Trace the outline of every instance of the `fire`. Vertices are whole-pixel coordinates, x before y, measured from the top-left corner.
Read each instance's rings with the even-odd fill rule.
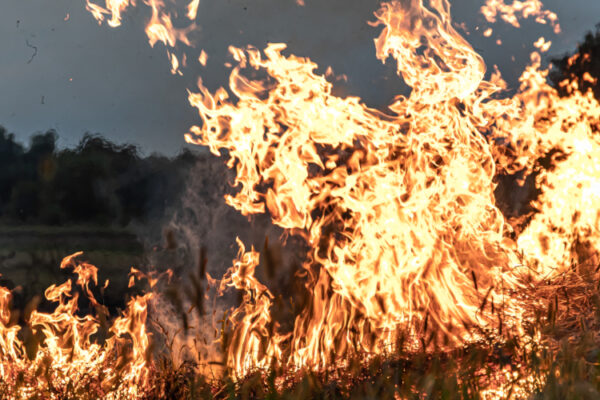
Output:
[[[599,223],[596,196],[600,179],[594,160],[599,145],[592,135],[600,108],[591,94],[576,93],[563,100],[548,83],[537,52],[521,78],[521,92],[513,98],[501,97],[505,84],[496,72],[488,82],[482,57],[452,28],[448,1],[424,2],[386,2],[375,14],[375,24],[384,26],[375,42],[376,56],[384,63],[390,56],[398,64],[398,73],[412,89],[409,97],[399,96],[386,113],[365,107],[357,97],[338,98],[331,94],[332,84],[314,72],[317,66],[308,59],[282,55],[285,44],[270,44],[265,50],[229,48],[238,65],[231,73],[229,89],[235,100],[223,88],[212,94],[200,84],[200,93],[190,93],[190,103],[198,108],[203,125],[193,127],[187,141],[209,147],[216,156],[226,149],[229,156],[228,166],[236,169],[237,194],[225,200],[245,215],[268,212],[274,223],[304,238],[311,248],[304,266],[311,301],[297,317],[292,332],[272,334],[269,347],[286,346],[288,366],[323,369],[355,354],[379,354],[391,349],[400,331],[414,338],[427,338],[436,348],[477,339],[474,327],[489,328],[497,318],[480,305],[497,302],[508,291],[525,290],[527,279],[545,279],[567,271],[570,266],[597,252]],[[535,184],[543,194],[530,205],[539,210],[512,241],[513,228],[495,204],[496,175],[507,171],[531,175],[536,161],[554,151],[556,168],[538,173]],[[549,21],[558,29],[555,14],[542,11],[540,2],[513,3],[513,9],[488,3],[482,12],[495,9],[513,25],[519,13],[524,17],[536,15],[538,22]],[[525,311],[510,295],[503,305],[503,319],[519,335]],[[242,72],[248,69],[264,70],[270,77],[268,81],[249,80]],[[248,373],[247,362],[229,358],[232,368],[241,375]],[[256,368],[279,358],[267,352],[253,361]],[[269,321],[269,309],[263,304],[246,312],[249,317],[260,311],[262,318]],[[255,355],[248,343],[235,342],[236,351]],[[551,46],[543,38],[534,43],[543,52]],[[579,242],[587,251],[574,250]],[[237,335],[246,327],[238,323]]]
[[[153,294],[149,294],[131,299],[122,315],[114,320],[111,326],[107,325],[108,310],[96,300],[92,292],[92,285],[97,285],[97,270],[96,266],[76,261],[82,253],[77,253],[65,258],[60,267],[64,269],[72,268],[77,277],[75,284],[80,290],[75,290],[71,279],[60,285],[53,285],[46,290],[45,296],[48,301],[57,304],[52,314],[31,310],[24,316],[25,326],[17,324],[19,316],[11,311],[11,291],[0,287],[0,371],[3,393],[9,399],[33,398],[43,392],[56,398],[78,394],[79,398],[99,398],[114,399],[126,397],[135,398],[147,391],[151,370],[150,351],[151,336],[146,327],[148,304]],[[92,314],[81,315],[77,307],[82,293],[91,308],[96,311]],[[106,337],[103,344],[98,338]]]
[[[94,17],[101,24],[109,15],[110,17],[107,22],[111,27],[117,27],[121,25],[122,13],[126,11],[128,7],[135,6],[135,0],[105,0],[105,7],[101,6],[93,2],[86,0],[86,8]]]
[[[273,297],[269,290],[254,277],[254,272],[259,263],[259,254],[253,250],[246,252],[243,243],[237,238],[238,244],[240,248],[238,260],[234,261],[234,265],[225,275],[220,283],[219,290],[221,295],[229,286],[244,291],[242,305],[231,314],[230,319],[235,325],[235,330],[231,341],[232,345],[228,348],[227,357],[235,371],[240,376],[253,368],[268,368],[272,359],[281,359],[282,351],[278,341],[272,341],[273,331],[278,325],[270,318],[269,311]]]
[[[188,10],[187,17],[192,21],[196,19],[198,11],[199,4],[199,0],[192,0],[188,5]]]
[[[453,27],[448,0],[382,2],[371,24],[382,29],[375,41],[376,57],[382,62],[396,62],[398,75],[411,87],[410,95],[398,95],[385,110],[370,109],[359,98],[334,96],[330,70],[324,75],[316,74],[317,65],[307,58],[283,54],[287,45],[273,42],[264,49],[229,47],[236,64],[232,69],[228,86],[211,93],[199,78],[198,92],[189,92],[189,102],[197,108],[202,123],[191,128],[186,141],[208,147],[215,156],[228,155],[227,166],[235,170],[237,192],[224,200],[245,216],[268,212],[274,224],[303,239],[309,248],[301,272],[293,278],[302,280],[309,298],[294,316],[293,326],[285,328],[272,316],[276,296],[254,275],[261,256],[238,240],[240,254],[217,285],[219,294],[232,287],[242,292],[241,304],[223,316],[222,342],[224,363],[235,379],[255,370],[279,366],[294,370],[306,368],[320,371],[345,364],[350,358],[386,354],[400,349],[445,350],[479,340],[500,326],[498,336],[522,337],[529,316],[524,294],[540,283],[597,261],[600,242],[600,168],[595,161],[600,154],[600,106],[591,93],[580,93],[575,80],[560,83],[570,96],[562,97],[547,83],[548,70],[542,68],[540,52],[535,52],[520,79],[519,92],[511,96],[497,69],[486,78],[485,61]],[[102,306],[95,300],[89,285],[97,281],[95,267],[75,261],[77,255],[66,259],[62,267],[72,267],[78,278],[75,284],[98,311],[96,316],[77,315],[78,294],[70,282],[47,289],[46,298],[58,304],[53,314],[31,312],[26,325],[45,336],[33,354],[21,337],[22,332],[9,311],[10,291],[0,290],[0,347],[3,376],[32,378],[41,367],[52,379],[40,380],[22,391],[56,382],[77,384],[85,376],[97,377],[105,385],[117,374],[109,363],[120,359],[124,368],[117,391],[135,397],[151,376],[150,335],[146,322],[148,303],[158,292],[133,299],[122,317],[114,321],[103,346],[92,340],[101,328]],[[143,0],[153,13],[145,31],[151,44],[164,43],[176,74],[186,62],[172,52],[178,43],[192,46],[187,34],[195,28],[175,29],[172,17],[162,0]],[[488,0],[480,10],[490,23],[500,18],[518,28],[520,18],[532,17],[561,31],[557,17],[537,0],[515,1],[509,6],[500,0]],[[530,191],[521,210],[506,216],[498,206],[495,194],[499,177],[511,175],[523,191]],[[123,12],[135,1],[107,1],[104,7],[87,1],[87,7],[97,20],[118,27]],[[187,19],[195,21],[200,3],[194,0],[187,5]],[[541,38],[532,44],[541,52],[547,52],[552,43]],[[499,386],[484,394],[492,398],[508,392]],[[503,368],[499,376],[508,381],[516,372]],[[253,70],[262,70],[268,79],[249,78]],[[541,384],[525,377],[522,386]],[[198,61],[205,66],[207,55],[203,50]],[[483,36],[493,35],[490,27]]]
[[[525,18],[534,17],[536,22],[542,24],[550,24],[554,27],[554,32],[558,34],[561,30],[557,15],[551,11],[543,9],[543,5],[541,0],[513,0],[511,4],[506,4],[505,0],[487,0],[485,4],[481,8],[481,12],[488,22],[496,23],[498,15],[503,20],[515,27],[520,28],[519,19]]]
[[[185,54],[181,56],[176,55],[173,50],[180,43],[187,46],[191,46],[188,34],[196,29],[194,22],[198,12],[199,0],[193,0],[189,3],[187,16],[191,23],[186,28],[178,28],[174,27],[172,15],[167,10],[167,8],[163,0],[143,0],[144,4],[151,8],[152,14],[150,22],[146,25],[146,34],[150,44],[153,48],[157,42],[161,42],[167,49],[167,55],[171,63],[171,73],[181,75],[180,65],[185,62]],[[122,15],[129,7],[133,7],[137,4],[135,0],[104,0],[105,5],[103,6],[89,0],[86,0],[86,8],[100,24],[105,21],[108,16],[111,16],[106,23],[113,28],[121,25]]]
[[[296,367],[324,368],[355,353],[378,354],[391,349],[399,333],[405,331],[412,337],[431,336],[437,347],[473,338],[472,327],[490,325],[493,317],[480,308],[485,295],[491,303],[498,301],[501,286],[518,287],[517,277],[510,268],[517,263],[517,253],[507,243],[505,218],[496,206],[494,196],[496,166],[490,146],[482,133],[489,125],[486,100],[501,89],[484,80],[485,63],[451,27],[448,2],[440,2],[431,10],[418,1],[385,3],[376,14],[376,24],[385,26],[375,43],[379,60],[391,57],[398,63],[398,72],[413,89],[410,97],[398,97],[387,114],[365,107],[358,98],[338,98],[331,94],[332,84],[314,72],[316,65],[309,60],[280,54],[286,45],[272,44],[261,54],[257,49],[229,49],[239,65],[232,70],[229,86],[237,101],[231,103],[225,89],[212,94],[201,86],[199,93],[190,93],[190,102],[198,108],[203,124],[192,128],[188,141],[207,146],[217,155],[225,148],[230,156],[228,166],[236,168],[238,193],[225,200],[245,215],[269,211],[274,223],[304,237],[312,249],[304,266],[308,280],[306,286],[314,294],[307,308],[298,316],[289,343],[290,363]],[[268,83],[248,80],[241,71],[252,68],[265,70],[271,78]],[[274,333],[271,345],[279,344],[284,337]]]

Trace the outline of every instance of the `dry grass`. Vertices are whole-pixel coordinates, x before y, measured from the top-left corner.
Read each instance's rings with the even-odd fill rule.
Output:
[[[238,382],[228,378],[208,378],[195,373],[197,365],[187,362],[177,366],[168,352],[156,352],[152,360],[152,371],[149,385],[140,389],[143,400],[176,399],[340,399],[484,399],[488,389],[501,387],[505,392],[498,398],[517,399],[600,399],[600,267],[595,256],[590,256],[587,263],[580,263],[567,273],[532,287],[522,300],[531,305],[528,310],[529,324],[523,337],[510,337],[506,332],[500,334],[501,325],[479,342],[451,351],[409,351],[348,360],[344,367],[317,373],[310,371],[290,371],[279,367],[266,371],[256,371]],[[127,399],[126,395],[117,395],[124,387],[118,379],[106,385],[101,374],[79,378],[76,384],[57,384],[57,379],[50,379],[52,368],[51,364],[35,378],[46,379],[48,383],[46,392],[29,394],[22,399],[101,399],[112,393],[116,399]],[[177,302],[187,295],[197,311],[204,311],[202,285],[199,280],[206,268],[206,256],[203,252],[198,269],[185,281],[190,282],[171,300]],[[12,398],[23,387],[29,386],[28,378],[17,376],[16,385],[8,384],[5,376],[0,381],[0,399]],[[182,328],[187,326],[186,308],[179,306]]]

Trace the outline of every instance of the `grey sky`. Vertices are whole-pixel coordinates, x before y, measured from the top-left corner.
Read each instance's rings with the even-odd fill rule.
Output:
[[[62,145],[75,145],[85,131],[98,132],[118,142],[131,142],[141,145],[146,152],[159,151],[172,154],[183,145],[183,135],[197,119],[195,112],[187,103],[186,88],[194,88],[197,76],[202,75],[204,81],[211,89],[226,84],[227,70],[222,64],[228,60],[227,45],[264,47],[267,42],[287,42],[291,53],[312,58],[324,69],[330,64],[337,74],[346,74],[350,80],[338,91],[361,96],[368,104],[379,107],[403,89],[395,75],[393,63],[382,65],[374,56],[373,40],[380,30],[367,25],[377,7],[378,1],[356,0],[306,0],[306,7],[300,7],[292,0],[201,0],[198,19],[200,31],[192,36],[198,49],[205,49],[209,57],[207,68],[193,66],[185,70],[186,77],[172,76],[163,46],[149,47],[143,29],[149,15],[143,8],[128,12],[122,26],[116,29],[98,25],[84,8],[84,0],[4,0],[0,17],[0,122],[24,142],[34,132],[54,128],[60,133]],[[600,0],[544,0],[545,6],[558,14],[563,31],[557,38],[550,27],[526,20],[520,31],[502,22],[493,25],[495,35],[486,39],[475,28],[486,24],[478,11],[483,0],[454,0],[452,9],[455,21],[465,23],[471,33],[467,38],[481,53],[489,65],[498,64],[505,78],[513,83],[527,61],[534,41],[541,35],[554,42],[549,54],[556,55],[573,50],[580,39],[600,21]],[[502,47],[495,44],[497,36],[503,40]]]

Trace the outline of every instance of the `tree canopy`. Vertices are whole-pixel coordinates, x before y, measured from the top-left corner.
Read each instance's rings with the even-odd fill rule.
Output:
[[[600,24],[597,24],[595,32],[588,32],[585,36],[583,41],[579,44],[575,53],[565,55],[561,58],[553,59],[554,69],[550,76],[552,82],[562,95],[567,95],[565,88],[560,86],[560,82],[565,80],[576,81],[580,90],[585,92],[591,89],[595,97],[600,100],[600,85],[592,79],[600,79]],[[587,72],[590,77],[585,77]]]
[[[17,142],[14,136],[0,126],[0,222],[7,224],[41,224],[58,225],[88,223],[104,225],[125,225],[134,220],[142,222],[154,216],[161,216],[167,207],[173,203],[182,189],[187,172],[199,156],[185,149],[177,157],[169,158],[155,154],[142,158],[138,149],[132,145],[117,145],[100,136],[87,134],[81,140],[77,147],[69,149],[57,149],[58,134],[53,131],[36,134],[31,137],[29,145],[25,146]]]

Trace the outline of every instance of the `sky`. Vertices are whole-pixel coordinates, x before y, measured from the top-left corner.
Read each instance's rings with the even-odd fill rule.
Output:
[[[379,2],[369,0],[306,0],[303,8],[293,0],[201,0],[197,21],[200,30],[190,36],[196,48],[205,50],[208,55],[207,67],[191,63],[182,76],[170,74],[170,64],[161,45],[150,48],[143,29],[149,18],[148,11],[143,5],[127,12],[121,27],[100,26],[86,10],[84,0],[2,0],[0,23],[0,123],[25,144],[33,133],[54,129],[60,134],[60,146],[75,146],[86,132],[99,133],[118,143],[132,143],[140,146],[145,154],[156,152],[172,155],[177,153],[184,144],[183,136],[199,119],[196,112],[187,102],[187,89],[194,90],[197,78],[201,76],[206,86],[213,89],[226,85],[229,71],[223,64],[230,60],[227,49],[229,45],[263,48],[270,42],[288,43],[288,53],[308,57],[318,63],[322,72],[330,65],[336,74],[345,74],[349,81],[336,83],[336,93],[360,96],[369,106],[382,107],[405,88],[397,77],[393,63],[383,64],[375,58],[374,39],[381,29],[368,25]],[[546,59],[573,51],[584,34],[600,22],[600,0],[544,0],[545,7],[558,14],[563,33],[555,36],[550,26],[524,20],[519,30],[501,21],[490,26],[478,12],[483,0],[455,0],[451,3],[454,20],[465,25],[469,33],[466,38],[484,58],[489,67],[498,65],[505,79],[513,86],[527,62],[535,40],[542,36],[554,43]],[[482,32],[489,25],[495,32],[490,38],[483,37]],[[502,45],[495,44],[498,38],[502,39]]]

